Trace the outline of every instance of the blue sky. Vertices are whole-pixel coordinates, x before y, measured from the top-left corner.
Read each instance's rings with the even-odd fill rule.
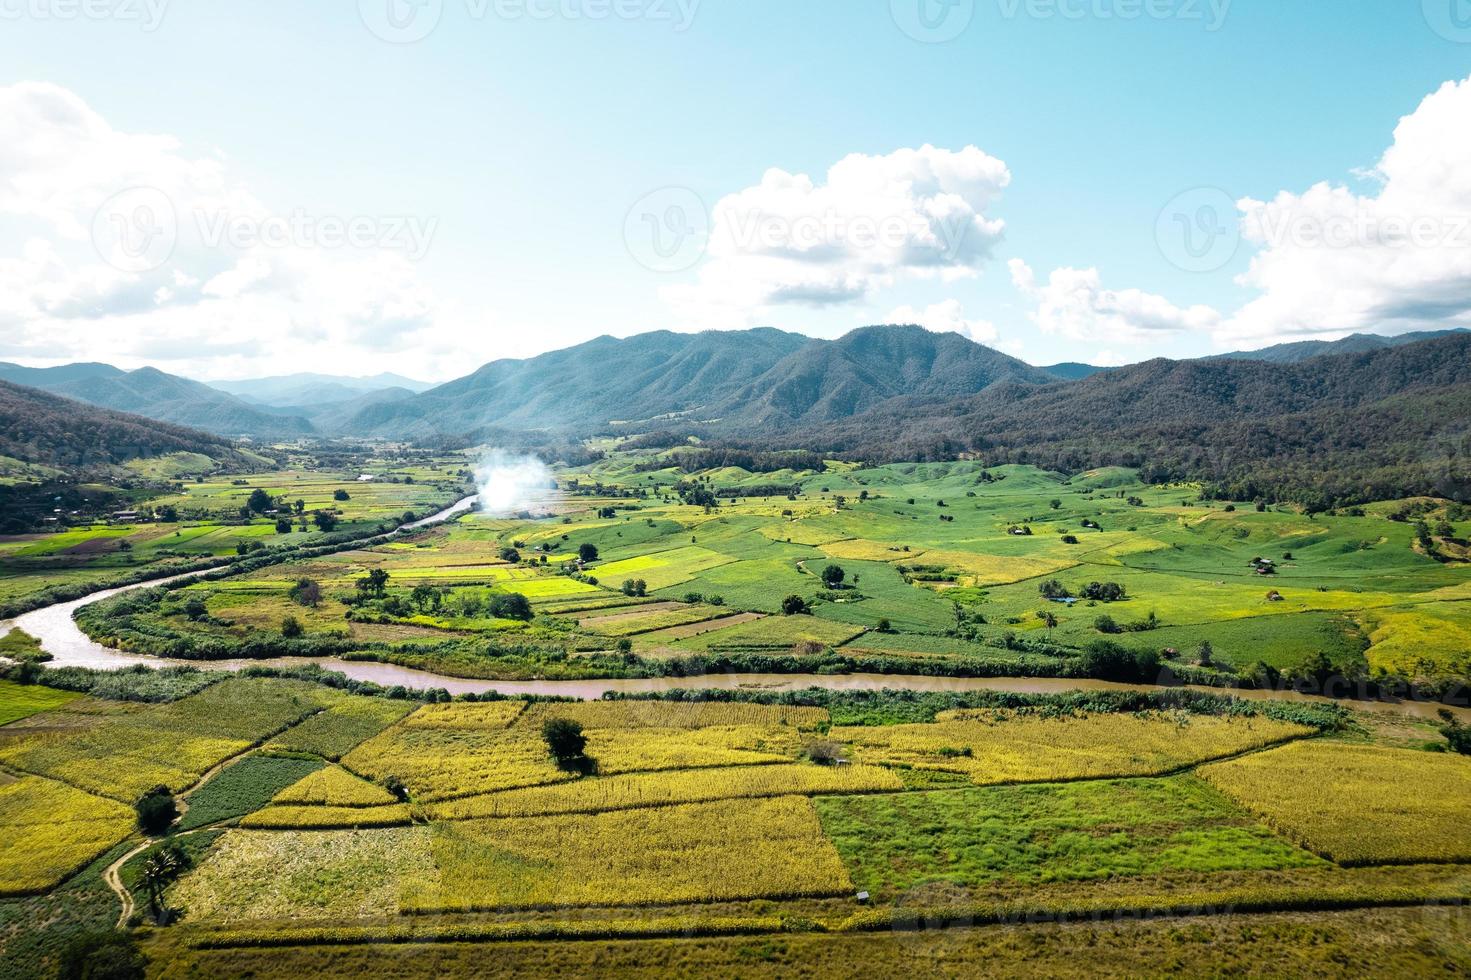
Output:
[[[1253,286],[1237,281],[1260,248],[1244,243],[1227,262],[1205,272],[1182,270],[1159,240],[1157,220],[1176,195],[1201,187],[1263,202],[1328,182],[1373,201],[1384,181],[1355,176],[1379,163],[1400,121],[1445,84],[1471,76],[1471,45],[1436,8],[1443,1],[1218,0],[976,0],[928,10],[953,40],[930,44],[905,34],[921,0],[622,0],[624,17],[606,0],[452,0],[425,0],[434,29],[416,43],[387,43],[365,26],[398,0],[162,4],[163,0],[95,0],[94,16],[76,16],[66,0],[0,0],[0,86],[39,81],[66,91],[117,134],[169,134],[174,158],[211,161],[259,214],[416,219],[433,228],[429,243],[389,273],[366,258],[287,276],[277,255],[247,290],[215,288],[191,307],[181,297],[239,263],[249,248],[202,259],[186,248],[124,282],[87,277],[85,300],[66,304],[0,298],[0,357],[39,363],[97,350],[111,360],[213,376],[263,373],[267,359],[240,335],[253,320],[235,316],[250,289],[270,351],[353,373],[392,369],[444,379],[498,356],[523,356],[605,334],[760,323],[827,337],[902,310],[952,323],[1033,362],[1180,356],[1379,326],[1387,332],[1465,321],[1465,303],[1429,319],[1376,292],[1370,309],[1315,316],[1312,297],[1282,293],[1293,275],[1352,276],[1341,260],[1333,269],[1268,248],[1282,267]],[[823,184],[829,168],[852,153],[878,159],[924,145],[955,154],[970,146],[1003,163],[1010,181],[976,210],[1005,227],[980,253],[937,275],[880,260],[843,296],[731,304],[763,270],[745,255],[721,268],[724,306],[713,314],[699,275],[710,254],[673,273],[647,269],[627,240],[629,210],[658,188],[684,188],[706,208],[757,184],[770,167]],[[58,261],[39,263],[74,289],[86,258],[68,253],[59,218],[0,203],[0,255],[13,260],[55,237]],[[359,275],[375,311],[298,301],[301,293],[351,295]],[[1241,326],[1232,313],[1275,288],[1273,314]],[[235,341],[201,351],[191,330],[227,330]],[[0,276],[0,289],[34,282],[36,262]],[[1456,98],[1437,118],[1456,120],[1471,100]],[[1020,288],[1015,258],[1032,270],[1032,288]],[[1437,213],[1439,197],[1417,195],[1418,208]],[[95,197],[107,181],[94,173],[83,182]],[[839,263],[827,270],[851,285],[851,269]],[[1460,144],[1430,150],[1448,161]],[[1457,262],[1446,291],[1463,286]]]

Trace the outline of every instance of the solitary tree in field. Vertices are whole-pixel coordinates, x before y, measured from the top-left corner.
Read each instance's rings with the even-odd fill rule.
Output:
[[[187,853],[176,843],[170,842],[151,855],[145,863],[141,875],[143,885],[148,895],[150,912],[156,924],[168,924],[169,910],[162,905],[162,897],[168,886],[193,864]]]
[[[547,720],[543,725],[542,734],[549,752],[560,768],[573,770],[587,770],[589,761],[585,754],[587,740],[579,723],[570,719],[557,718]]]
[[[321,587],[319,583],[308,577],[300,577],[287,593],[291,599],[301,605],[315,608],[321,600]]]
[[[578,546],[578,558],[585,563],[595,561],[598,557],[599,552],[596,546],[588,542],[584,542]]]
[[[1048,610],[1043,610],[1038,613],[1038,618],[1043,621],[1046,631],[1047,638],[1050,640],[1050,633],[1058,624],[1058,620],[1055,614]]]
[[[325,511],[319,511],[314,514],[313,520],[317,527],[324,532],[330,532],[336,527],[338,520],[336,516]]]
[[[272,508],[275,503],[269,493],[262,489],[256,488],[250,494],[246,505],[249,511],[256,513],[262,513]]]
[[[824,569],[821,576],[824,583],[828,588],[833,589],[840,587],[846,576],[844,570],[839,566],[835,564],[829,564]]]
[[[350,494],[344,489],[339,488],[334,491],[333,498],[335,500],[341,502],[350,500]]]
[[[781,607],[784,615],[794,615],[811,613],[805,599],[799,595],[793,594],[783,599]]]
[[[146,835],[161,835],[177,817],[179,812],[174,797],[166,785],[158,785],[147,791],[135,804],[138,826]]]
[[[304,629],[299,621],[293,616],[289,615],[283,618],[281,625],[281,632],[282,636],[288,639],[300,638],[304,633]]]

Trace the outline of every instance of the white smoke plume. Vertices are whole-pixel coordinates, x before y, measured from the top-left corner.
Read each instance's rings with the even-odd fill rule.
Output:
[[[548,467],[536,457],[523,454],[511,454],[497,448],[488,453],[476,467],[475,475],[481,512],[490,516],[505,517],[538,511],[545,513],[549,502],[555,494],[555,482]]]

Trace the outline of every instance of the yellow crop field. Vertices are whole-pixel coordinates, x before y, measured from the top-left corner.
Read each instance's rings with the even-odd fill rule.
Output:
[[[800,737],[794,728],[783,726],[728,725],[686,729],[589,729],[586,753],[597,762],[599,772],[608,775],[625,772],[718,767],[788,762],[795,756],[800,744]]]
[[[402,900],[404,910],[419,912],[552,906],[657,904],[741,899],[841,895],[853,888],[834,846],[826,839],[811,801],[798,796],[772,799],[725,801],[596,814],[441,823],[433,826],[433,852],[439,879],[420,878],[410,883]]]
[[[28,773],[49,776],[96,793],[130,803],[153,785],[164,784],[177,791],[191,784],[210,767],[308,715],[338,693],[307,683],[241,678],[224,681],[179,701],[106,717],[86,728],[29,734],[0,747],[0,763]]]
[[[1003,585],[1064,570],[1078,564],[1073,560],[1061,558],[1008,556],[956,551],[932,550],[911,558],[913,563],[944,566],[966,576],[968,584],[976,586]]]
[[[1203,767],[1199,774],[1282,832],[1332,860],[1345,864],[1471,861],[1471,760],[1464,756],[1314,740]]]
[[[362,807],[391,804],[397,801],[385,788],[368,782],[337,766],[328,766],[312,773],[278,793],[271,802],[275,804],[292,804],[314,806]]]
[[[787,725],[801,729],[812,729],[829,719],[828,711],[822,708],[723,702],[669,702],[649,700],[610,700],[572,703],[540,703],[530,705],[517,725],[539,728],[544,721],[553,718],[565,718],[577,721],[586,729],[617,728],[694,728],[718,725],[751,725],[760,726]]]
[[[615,584],[623,578],[637,578],[645,580],[650,590],[666,588],[688,580],[698,573],[737,560],[730,556],[696,546],[688,546],[612,562],[594,567],[594,572],[602,583]]]
[[[898,546],[860,538],[853,538],[821,544],[818,549],[830,557],[838,559],[859,560],[868,560],[884,562],[896,561],[914,557],[909,553],[905,552]]]
[[[248,828],[296,830],[370,828],[406,825],[412,822],[413,813],[408,805],[396,804],[369,806],[271,805],[241,818],[240,826]]]
[[[430,728],[414,728],[400,725],[390,729],[358,746],[342,760],[347,768],[377,781],[393,775],[402,780],[416,799],[434,800],[561,781],[570,777],[551,763],[539,731]]]
[[[1235,718],[1180,714],[1099,714],[1054,718],[989,710],[942,711],[934,724],[909,724],[875,727],[834,727],[829,734],[835,739],[852,743],[859,761],[965,774],[978,785],[1114,776],[1139,776],[1165,773],[1192,764],[1310,734],[1309,728],[1259,717]]]
[[[169,891],[169,902],[187,910],[191,919],[226,923],[251,919],[349,918],[390,916],[399,911],[399,897],[408,880],[435,875],[427,827],[305,832],[242,830],[228,830],[198,867]]]
[[[890,770],[875,766],[853,765],[828,767],[808,764],[777,764],[669,772],[626,774],[471,797],[428,807],[431,819],[448,820],[500,817],[522,817],[575,813],[587,813],[729,799],[802,795],[897,791],[903,788],[901,780]]]
[[[557,576],[504,582],[500,587],[504,591],[522,594],[529,600],[535,600],[547,598],[558,598],[582,594],[600,592],[598,587],[569,577]]]
[[[515,700],[502,701],[449,703],[426,705],[404,719],[403,727],[418,729],[476,729],[497,730],[506,728],[526,709],[527,702]]]
[[[0,897],[45,891],[128,835],[134,823],[134,811],[119,802],[95,796],[53,780],[28,776],[8,781],[0,780],[0,836],[5,843],[0,849]]]

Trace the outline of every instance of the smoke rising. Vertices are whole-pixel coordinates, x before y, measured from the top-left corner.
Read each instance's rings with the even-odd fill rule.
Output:
[[[513,454],[497,449],[487,454],[475,469],[480,510],[487,515],[500,517],[511,516],[536,510],[546,511],[545,505],[554,494],[555,483],[547,466],[535,457],[523,454]]]

